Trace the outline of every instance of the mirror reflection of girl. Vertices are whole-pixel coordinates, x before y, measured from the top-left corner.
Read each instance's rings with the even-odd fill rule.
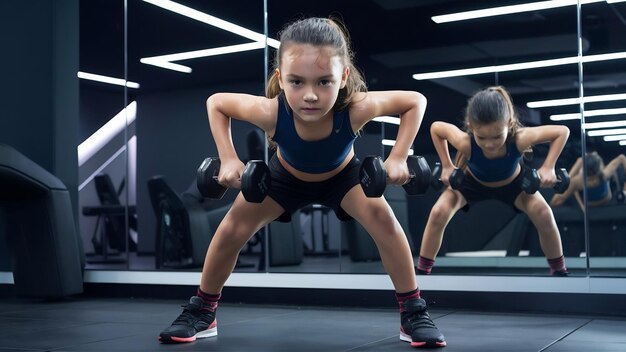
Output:
[[[430,274],[437,254],[441,246],[445,228],[456,212],[460,209],[468,210],[470,206],[477,202],[489,199],[497,199],[512,207],[515,211],[526,213],[537,229],[542,249],[547,258],[551,274],[557,276],[567,276],[567,271],[559,232],[551,209],[540,193],[528,194],[522,191],[521,184],[522,169],[520,163],[522,152],[537,144],[550,142],[550,147],[542,166],[537,170],[542,187],[552,187],[556,183],[555,164],[569,136],[569,130],[566,126],[549,125],[534,127],[522,127],[519,122],[510,95],[503,87],[495,86],[480,91],[470,98],[466,110],[465,123],[467,132],[463,131],[453,124],[437,121],[431,125],[431,134],[434,145],[440,158],[442,167],[441,179],[447,186],[454,166],[449,153],[448,144],[452,145],[458,152],[457,165],[463,167],[466,163],[464,180],[460,190],[445,189],[431,210],[422,240],[418,262],[418,273]]]
[[[308,18],[291,23],[281,33],[274,71],[268,82],[268,97],[231,93],[215,93],[207,101],[209,120],[221,163],[217,182],[232,188],[240,188],[243,165],[234,148],[230,128],[231,118],[249,122],[264,130],[277,145],[277,150],[268,165],[271,172],[271,186],[267,197],[260,204],[247,202],[240,193],[214,234],[206,255],[200,285],[178,318],[160,334],[159,340],[165,343],[190,342],[198,338],[217,335],[216,311],[223,287],[234,267],[241,248],[259,229],[278,218],[287,219],[297,210],[312,203],[323,204],[333,209],[341,220],[355,219],[366,229],[376,243],[384,266],[395,289],[400,314],[400,339],[416,347],[437,347],[446,345],[444,338],[428,315],[426,302],[421,297],[416,281],[413,259],[406,235],[384,197],[368,198],[359,183],[360,162],[355,156],[353,144],[359,130],[376,116],[400,115],[400,123],[395,144],[385,162],[389,184],[404,184],[410,177],[407,163],[408,151],[416,136],[426,108],[426,99],[421,93],[407,91],[367,91],[364,80],[353,64],[347,33],[337,21],[321,18]],[[240,337],[245,338],[245,332],[240,332]]]
[[[605,205],[611,202],[614,196],[610,187],[610,182],[611,178],[617,179],[617,171],[620,166],[626,171],[626,156],[621,154],[614,158],[605,166],[602,158],[596,151],[586,154],[585,163],[587,196],[588,206],[593,207]],[[580,207],[584,210],[584,205],[582,196],[583,188],[583,174],[582,169],[583,165],[582,158],[579,157],[571,168],[569,173],[571,178],[570,184],[567,190],[561,194],[555,194],[550,203],[553,206],[558,206],[563,204],[567,199],[573,195]],[[622,196],[626,195],[626,183],[619,187],[618,192],[622,192]]]

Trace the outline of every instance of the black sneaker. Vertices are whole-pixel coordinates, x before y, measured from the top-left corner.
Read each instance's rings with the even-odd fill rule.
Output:
[[[410,342],[412,347],[444,347],[446,344],[444,337],[440,332],[431,319],[427,311],[427,305],[424,299],[420,299],[415,298],[406,301],[404,304],[404,312],[401,313],[401,319],[400,340]]]
[[[217,335],[217,322],[215,316],[215,311],[205,304],[201,297],[194,296],[190,298],[189,303],[183,306],[184,310],[172,324],[172,325],[159,334],[158,340],[163,343],[182,343],[195,341],[198,338],[205,338]]]

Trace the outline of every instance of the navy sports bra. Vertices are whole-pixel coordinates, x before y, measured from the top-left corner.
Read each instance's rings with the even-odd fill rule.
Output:
[[[609,181],[602,180],[596,186],[592,187],[587,187],[587,196],[589,201],[599,201],[604,199],[608,195],[609,189]],[[581,192],[580,191],[582,197],[582,190]]]
[[[508,178],[513,175],[521,158],[521,154],[517,148],[515,142],[511,142],[507,144],[507,151],[505,156],[495,159],[490,159],[486,158],[482,150],[475,141],[473,134],[470,134],[471,146],[471,157],[467,163],[469,168],[472,173],[478,180],[486,182],[495,182],[507,179]]]
[[[272,139],[279,147],[282,158],[291,166],[300,171],[310,173],[322,173],[332,171],[342,164],[349,153],[357,136],[352,130],[348,109],[333,114],[333,128],[329,136],[317,141],[306,141],[301,139],[297,133],[295,126],[293,112],[285,102],[283,94],[278,97],[278,114],[275,132]]]

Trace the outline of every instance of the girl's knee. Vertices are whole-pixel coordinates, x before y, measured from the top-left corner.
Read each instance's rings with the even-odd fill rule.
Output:
[[[450,217],[453,210],[452,207],[447,204],[435,204],[431,210],[430,216],[428,221],[440,224],[445,224]]]

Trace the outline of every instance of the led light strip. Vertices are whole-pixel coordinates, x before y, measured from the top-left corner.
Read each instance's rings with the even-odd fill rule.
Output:
[[[127,107],[123,109],[110,120],[90,136],[77,147],[78,155],[78,164],[81,166],[106,144],[110,141],[127,126],[131,124],[136,118],[137,104],[134,100]]]
[[[378,116],[373,119],[373,121],[384,123],[388,123],[398,125],[400,124],[400,118],[396,117],[388,116]]]
[[[606,109],[592,110],[584,111],[584,117],[602,116],[617,115],[622,114],[626,114],[626,108],[615,108],[613,109]],[[569,114],[559,114],[551,115],[550,118],[551,120],[556,121],[568,120],[581,119],[581,113],[571,113]],[[607,124],[610,122],[606,122]]]
[[[619,135],[614,135],[604,136],[603,139],[605,141],[617,141],[626,140],[626,134],[623,134]]]
[[[95,74],[78,71],[77,76],[78,78],[106,83],[121,86],[126,86],[130,88],[134,88],[136,89],[140,87],[139,83],[124,80],[124,79],[117,78]]]
[[[619,140],[619,145],[622,146],[626,145],[626,140],[621,140],[620,142]]]
[[[434,16],[430,18],[436,23],[445,23],[480,18],[497,16],[518,13],[556,8],[577,5],[578,0],[552,0],[548,1],[544,1],[528,3],[484,9]],[[626,0],[580,0],[580,5],[607,1],[610,3],[615,2],[626,1]]]
[[[619,128],[617,129],[607,129],[595,130],[587,132],[588,135],[592,137],[596,136],[600,136],[617,135],[626,134],[626,128]]]
[[[513,71],[528,69],[548,67],[558,66],[578,63],[579,61],[583,63],[622,59],[626,59],[626,52],[619,52],[615,53],[591,55],[580,58],[578,56],[519,63],[503,65],[496,65],[473,68],[443,71],[415,74],[412,77],[416,80],[423,80],[443,78],[463,76],[489,73]]]
[[[609,101],[626,100],[626,93],[620,93],[618,94],[603,95],[591,96],[587,96],[582,98],[571,98],[559,99],[540,101],[529,102],[526,104],[528,108],[538,108],[559,106],[572,105],[578,105],[581,103],[585,103],[600,102]]]
[[[171,61],[175,61],[238,52],[263,48],[266,44],[275,48],[279,48],[280,42],[264,35],[202,12],[169,0],[144,0],[145,2],[210,25],[244,37],[253,40],[253,43],[193,51],[181,53],[142,58],[140,62],[184,73],[191,73],[192,69],[186,66],[172,63]]]
[[[387,146],[394,146],[396,142],[395,140],[386,139],[382,139],[382,145]],[[414,154],[414,150],[413,149],[409,149],[408,155],[412,155]]]
[[[177,61],[212,56],[230,53],[240,52],[264,48],[264,43],[260,42],[253,42],[244,44],[221,47],[180,53],[149,57],[140,59],[140,62],[174,70],[177,71],[187,73],[192,73],[192,68],[182,65],[171,63],[171,61]]]

